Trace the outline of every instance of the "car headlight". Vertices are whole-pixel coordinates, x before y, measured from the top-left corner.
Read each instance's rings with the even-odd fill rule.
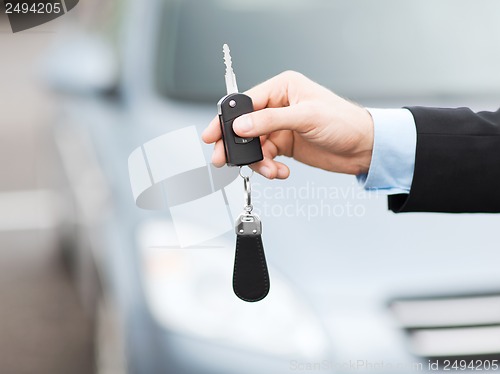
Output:
[[[327,353],[328,339],[321,325],[313,312],[297,295],[286,280],[274,269],[270,266],[271,288],[269,295],[262,301],[255,303],[249,303],[239,300],[232,292],[232,272],[234,256],[234,243],[222,236],[218,242],[203,247],[181,248],[175,241],[176,236],[171,222],[166,220],[149,222],[142,225],[138,232],[138,242],[142,257],[144,287],[147,301],[155,318],[167,329],[180,333],[208,339],[224,344],[277,356],[317,359]]]

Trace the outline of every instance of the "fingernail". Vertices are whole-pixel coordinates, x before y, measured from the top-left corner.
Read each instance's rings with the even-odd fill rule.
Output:
[[[260,173],[264,176],[268,178],[270,178],[270,169],[267,167],[265,166],[260,169]]]
[[[234,120],[233,126],[235,131],[238,132],[243,132],[243,133],[251,131],[253,128],[253,124],[250,115],[243,115]]]

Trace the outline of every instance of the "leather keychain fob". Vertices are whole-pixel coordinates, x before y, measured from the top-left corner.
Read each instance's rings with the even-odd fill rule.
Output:
[[[234,73],[232,67],[232,63],[229,48],[226,43],[223,48],[226,70],[225,77],[227,93],[218,103],[218,112],[225,152],[227,164],[231,166],[242,166],[251,164],[263,160],[263,155],[259,137],[251,138],[244,138],[237,136],[233,129],[233,123],[236,118],[240,116],[254,111],[252,100],[249,96],[239,93]]]
[[[237,220],[235,225],[236,237],[236,246],[233,277],[233,289],[236,295],[244,301],[253,302],[261,300],[267,296],[270,288],[270,282],[266,260],[261,236],[262,232],[262,224],[258,216],[252,212],[251,197],[251,191],[249,177],[244,177],[246,196],[246,205],[243,212]]]

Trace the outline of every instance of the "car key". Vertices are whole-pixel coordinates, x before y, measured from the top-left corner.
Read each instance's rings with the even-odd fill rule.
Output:
[[[244,138],[237,136],[233,130],[233,121],[241,115],[253,112],[253,104],[250,97],[238,92],[236,78],[232,66],[232,62],[228,45],[224,44],[223,49],[225,66],[226,66],[225,78],[227,93],[218,103],[218,112],[226,158],[227,166],[244,166],[263,160],[263,155],[259,137],[253,138]]]

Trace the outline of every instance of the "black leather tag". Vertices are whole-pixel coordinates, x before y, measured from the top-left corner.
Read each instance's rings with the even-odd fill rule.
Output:
[[[236,295],[241,299],[248,302],[255,302],[261,300],[267,296],[270,288],[270,284],[268,271],[262,242],[261,235],[237,235],[236,248],[233,276],[233,289]]]

